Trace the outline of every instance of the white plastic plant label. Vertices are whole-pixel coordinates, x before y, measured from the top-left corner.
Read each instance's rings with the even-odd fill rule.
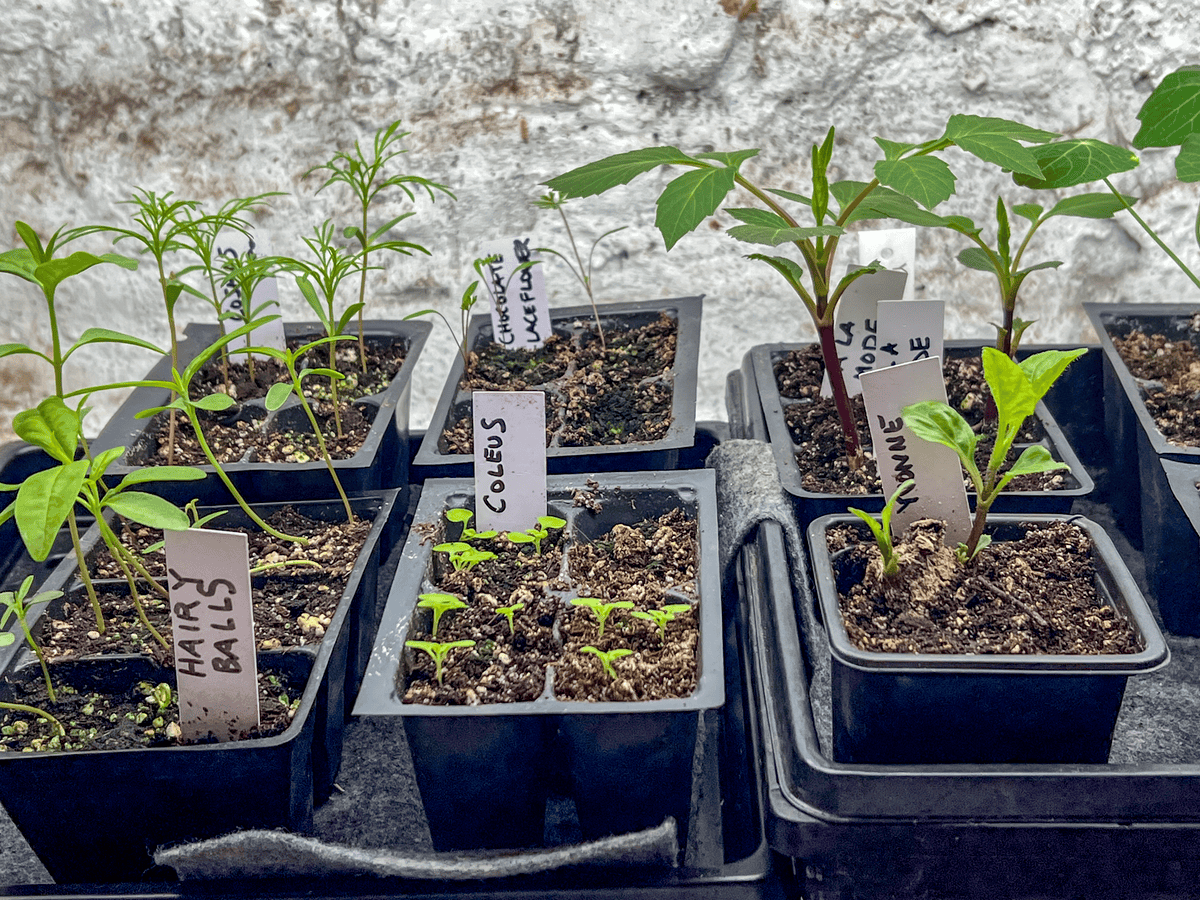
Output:
[[[876,260],[890,270],[902,270],[908,273],[903,295],[900,299],[910,301],[914,299],[916,279],[915,265],[916,257],[916,230],[913,226],[895,229],[882,229],[858,232],[859,261],[860,265],[867,265]]]
[[[835,339],[848,396],[858,395],[861,391],[858,376],[875,368],[879,364],[879,348],[877,322],[879,302],[900,299],[903,295],[907,272],[886,270],[861,276],[849,286],[839,301],[836,311]],[[823,378],[821,396],[826,397],[832,396],[828,375]]]
[[[497,342],[510,349],[525,348],[535,349],[543,345],[551,330],[548,300],[541,257],[530,249],[531,238],[512,238],[486,242],[481,246],[482,257],[499,257],[484,268],[488,280],[481,295],[490,298],[493,333]],[[538,263],[516,272],[516,268],[523,263],[532,261]]]
[[[944,358],[944,300],[911,300],[907,301],[887,301],[879,303],[877,323],[879,350],[877,368],[933,357]]]
[[[201,739],[210,735],[218,741],[231,740],[260,724],[256,656],[248,555],[248,537],[245,533],[202,529],[165,532],[165,542],[181,729],[184,739]]]
[[[273,276],[265,279],[256,286],[252,298],[243,298],[241,289],[232,279],[224,282],[218,288],[222,290],[226,310],[236,313],[241,318],[282,314],[279,300],[277,279]],[[269,235],[252,232],[249,236],[233,229],[225,229],[220,233],[214,246],[214,265],[218,267],[223,259],[255,258],[271,254]],[[245,347],[256,346],[284,350],[286,346],[283,319],[280,317],[252,331],[246,338]],[[256,359],[266,359],[265,354],[254,354]]]
[[[907,479],[915,480],[914,488],[898,500],[893,522],[897,533],[919,518],[944,519],[947,523],[946,541],[951,545],[966,541],[971,529],[971,520],[961,466],[955,452],[946,446],[920,439],[905,426],[901,412],[904,407],[922,401],[947,401],[940,357],[931,357],[864,374],[861,380],[864,400],[885,500]]]
[[[473,392],[473,437],[477,530],[523,531],[534,526],[540,516],[546,515],[547,496],[545,434],[545,395],[540,391],[515,392]]]

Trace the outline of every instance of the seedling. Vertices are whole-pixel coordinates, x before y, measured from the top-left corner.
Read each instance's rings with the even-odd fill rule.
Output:
[[[145,697],[146,704],[151,707],[160,715],[168,711],[175,698],[174,693],[170,684],[164,682],[151,686],[147,682],[142,686],[150,688]]]
[[[222,260],[221,271],[226,289],[241,297],[240,311],[230,311],[226,316],[243,325],[267,314],[273,301],[267,301],[253,307],[253,295],[263,282],[276,276],[282,270],[282,261],[277,257],[256,256],[250,253],[239,257],[227,257]],[[249,348],[251,336],[247,334],[247,368],[250,379],[255,378],[254,353],[266,353],[262,348]],[[226,348],[222,348],[222,358],[227,357]]]
[[[461,640],[445,643],[438,643],[427,641],[406,641],[405,646],[426,652],[435,662],[435,673],[439,686],[443,685],[443,663],[447,655],[453,649],[474,647],[476,642],[472,640]]]
[[[458,541],[466,542],[494,538],[498,533],[494,530],[478,532],[468,524],[473,517],[473,512],[464,508],[453,508],[446,511],[445,515],[447,520],[461,525],[461,533]]]
[[[510,635],[515,634],[514,617],[515,613],[526,607],[523,602],[518,602],[510,606],[504,607],[497,607],[496,612],[505,617],[510,627]]]
[[[1040,178],[1043,169],[1025,144],[1040,144],[1057,135],[998,118],[953,115],[939,137],[916,145],[876,139],[885,156],[874,165],[874,178],[868,182],[828,182],[836,133],[831,127],[824,141],[811,147],[811,197],[785,190],[760,188],[740,171],[743,164],[760,152],[754,149],[688,155],[672,146],[659,146],[608,157],[550,179],[546,184],[566,198],[597,195],[661,166],[680,166],[687,170],[669,183],[657,201],[656,224],[669,251],[681,237],[711,218],[734,187],[742,187],[766,208],[725,209],[739,224],[726,230],[736,240],[771,247],[792,243],[801,260],[755,253],[749,256],[770,266],[781,275],[802,302],[816,328],[842,429],[848,461],[853,469],[860,468],[864,460],[841,369],[835,339],[835,309],[847,288],[859,277],[882,268],[878,262],[850,272],[836,284],[832,281],[837,249],[849,223],[866,219],[893,218],[919,225],[929,224],[932,209],[955,193],[955,177],[946,163],[935,155],[952,146],[1009,170]],[[780,201],[798,204],[810,210],[814,224],[804,227]],[[836,215],[830,210],[831,199],[840,207]],[[810,284],[803,285],[806,269]]]
[[[665,641],[665,630],[668,623],[674,620],[677,615],[687,612],[691,609],[690,604],[669,604],[661,608],[644,611],[637,610],[631,613],[631,616],[652,622],[659,629],[660,640]]]
[[[52,726],[60,737],[65,737],[66,731],[58,719],[43,709],[25,704],[4,701],[0,701],[0,708],[31,714],[43,719]],[[10,632],[1,632],[0,637],[0,647],[7,646],[13,643],[16,639],[15,635]],[[48,673],[43,666],[43,671],[47,678],[48,696],[51,702],[55,702],[55,697],[49,683]]]
[[[431,636],[436,639],[440,621],[444,613],[457,609],[466,608],[467,604],[459,598],[449,594],[441,593],[428,593],[419,595],[418,606],[433,610],[433,620],[431,632]]]
[[[435,545],[433,550],[437,552],[446,552],[449,556],[449,560],[455,571],[469,570],[481,562],[497,558],[495,553],[479,549],[463,542],[450,542]]]
[[[597,640],[603,637],[606,622],[612,612],[618,609],[631,609],[635,605],[630,601],[618,601],[607,603],[597,598],[576,598],[571,601],[573,606],[581,606],[591,609],[597,618],[598,626]]]
[[[604,651],[591,646],[585,646],[581,648],[581,652],[586,652],[594,654],[599,660],[602,665],[605,672],[614,681],[617,676],[613,663],[618,659],[633,653],[632,649],[620,648]]]
[[[899,560],[894,548],[891,523],[899,498],[915,486],[915,480],[909,478],[897,487],[884,506],[878,523],[869,513],[857,508],[849,507],[849,511],[857,516],[867,524],[875,538],[883,561],[883,574],[890,577],[899,571]]]
[[[44,603],[62,596],[62,591],[43,591],[29,598],[29,593],[35,577],[31,575],[26,577],[17,590],[0,592],[0,604],[5,608],[0,620],[0,630],[6,626],[10,617],[15,617],[24,634],[26,642],[35,655],[41,667],[49,701],[54,704],[57,699],[44,653],[32,633],[28,620],[28,615],[31,607],[37,604]]]
[[[1000,470],[1025,419],[1035,411],[1036,405],[1071,362],[1085,353],[1084,349],[1072,351],[1046,350],[1017,363],[995,348],[985,347],[982,354],[985,377],[996,403],[998,419],[995,443],[985,472],[981,473],[975,461],[975,451],[979,438],[958,411],[939,401],[927,401],[904,407],[902,414],[905,423],[919,438],[942,444],[954,450],[972,482],[976,493],[976,508],[971,532],[965,544],[960,544],[955,552],[963,563],[970,562],[991,540],[984,533],[987,515],[995,499],[1015,476],[1068,468],[1065,464],[1052,459],[1048,449],[1039,444],[1028,446],[1003,476]]]
[[[536,555],[541,556],[541,543],[549,534],[549,529],[560,529],[566,526],[566,521],[558,517],[546,515],[539,516],[535,526],[523,532],[515,531],[507,533],[508,541],[515,543],[533,543]]]

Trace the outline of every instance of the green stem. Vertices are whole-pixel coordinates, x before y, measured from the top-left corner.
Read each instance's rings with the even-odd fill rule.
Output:
[[[1105,178],[1105,183],[1123,206],[1143,229],[1193,283],[1196,287],[1200,289],[1200,280],[1188,267],[1166,244],[1140,216],[1111,183],[1109,179]],[[1198,240],[1200,240],[1200,231],[1198,231]],[[1196,227],[1200,230],[1200,222]]]
[[[560,205],[558,209],[566,231],[570,245],[575,256],[579,267],[579,276],[587,294],[592,307],[595,321],[601,342],[602,352],[606,350],[606,343],[591,285],[590,269],[585,276],[585,268],[580,254],[562,206]]]
[[[23,613],[17,617],[23,631],[28,645],[34,653],[41,667],[48,698],[51,703],[57,702],[56,692],[53,687],[46,659],[41,647],[35,639],[28,624],[26,617]]]
[[[61,353],[61,344],[54,302],[55,289],[43,287],[43,291],[47,306],[52,343],[52,363],[55,373],[55,392],[58,397],[63,397],[63,387],[62,372],[64,364]]]
[[[4,701],[0,701],[0,708],[2,708],[34,715],[50,723],[56,728],[59,735],[65,737],[66,733],[65,729],[59,721],[51,714],[39,708],[23,704]],[[50,702],[55,702],[52,697]]]
[[[347,515],[347,521],[351,523],[355,520],[353,512],[336,471],[324,440],[322,430],[309,404],[303,394],[300,381],[293,364],[289,362],[289,368],[291,372],[296,393],[314,431],[322,457],[332,478]]]
[[[362,269],[360,281],[360,295],[359,299],[360,307],[357,314],[358,332],[358,342],[360,369],[362,373],[366,373],[366,354],[363,321],[363,312],[365,308],[365,292],[367,276],[368,252],[367,213],[367,207],[364,203],[361,236],[363,247]]]
[[[97,519],[101,524],[101,532],[112,556],[116,560],[122,571],[129,586],[131,598],[139,619],[150,634],[162,647],[167,648],[171,645],[149,620],[143,605],[136,585],[136,581],[126,561],[131,555],[104,521],[102,517]]]
[[[84,586],[94,613],[97,629],[100,634],[105,634],[106,625],[96,592],[89,573],[86,559],[81,546],[74,508],[67,519],[73,547],[76,556],[79,574]]]

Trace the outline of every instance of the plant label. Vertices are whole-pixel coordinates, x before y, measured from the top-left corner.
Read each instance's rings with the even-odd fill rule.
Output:
[[[485,291],[491,302],[492,323],[495,340],[507,348],[541,348],[551,331],[550,315],[541,256],[529,248],[532,238],[513,238],[485,242],[480,251],[484,257],[499,257],[485,267],[486,280]],[[535,262],[532,266],[516,271],[517,267],[526,262]]]
[[[184,739],[203,739],[210,735],[218,741],[231,740],[259,724],[257,669],[248,555],[248,537],[245,533],[202,529],[165,532],[165,545],[181,726]]]
[[[891,270],[902,270],[909,274],[901,300],[912,301],[915,293],[916,229],[911,227],[895,229],[883,229],[859,232],[859,265],[867,265],[876,260]]]
[[[947,522],[946,541],[952,545],[966,541],[971,529],[971,520],[960,462],[954,451],[943,445],[919,439],[905,425],[900,411],[907,405],[924,401],[947,401],[940,357],[930,357],[863,374],[861,381],[863,397],[871,430],[873,446],[885,498],[890,496],[907,479],[915,480],[915,487],[897,501],[893,521],[898,531],[920,518],[942,519]]]
[[[889,366],[932,357],[944,358],[944,300],[910,300],[906,301],[885,301],[879,303],[877,325],[881,359],[886,359]]]
[[[268,315],[282,315],[279,301],[277,279],[269,276],[256,287],[252,298],[244,298],[240,289],[232,279],[221,284],[226,309],[235,313],[243,322],[252,318]],[[264,234],[245,234],[233,229],[225,229],[218,237],[214,245],[214,265],[219,265],[222,259],[254,258],[270,255],[270,238]],[[286,349],[283,321],[282,316],[252,331],[246,338],[246,347],[255,346],[269,347],[279,350]],[[269,359],[263,354],[252,354],[257,359]]]
[[[839,300],[836,312],[835,339],[848,396],[861,394],[859,376],[883,364],[879,354],[888,352],[881,349],[878,339],[877,306],[882,301],[899,300],[903,295],[907,272],[886,270],[861,276],[850,285]],[[822,381],[821,397],[832,397],[828,375]]]
[[[545,435],[546,431],[545,396],[541,391],[495,392],[476,391],[472,395],[476,517],[478,530],[523,531],[535,525],[539,516],[546,515],[547,492]]]

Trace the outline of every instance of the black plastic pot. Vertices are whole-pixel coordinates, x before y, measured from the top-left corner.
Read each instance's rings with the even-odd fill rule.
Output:
[[[354,401],[373,423],[363,447],[350,458],[333,462],[344,489],[351,494],[408,486],[408,437],[412,371],[432,326],[429,322],[377,321],[367,323],[365,333],[368,341],[385,342],[403,341],[407,348],[403,366],[384,392]],[[265,463],[247,459],[222,465],[235,487],[250,502],[268,502],[286,496],[314,499],[337,497],[336,489],[322,459],[301,463]],[[107,471],[116,480],[138,467],[151,442],[145,432],[148,420],[135,418],[137,412],[169,403],[168,391],[139,387],[132,392],[92,443],[94,453],[119,445],[128,448],[124,457]],[[229,493],[208,464],[199,467],[209,474],[203,482],[148,483],[139,489],[154,492],[181,506],[195,497],[208,506],[230,502]],[[277,426],[308,431],[307,420],[294,397],[275,413],[268,413],[261,400],[245,402],[236,415],[261,422],[261,428],[270,431]],[[188,324],[178,350],[183,365],[217,339],[216,325]],[[284,327],[288,339],[321,335],[320,323],[290,323]],[[170,359],[164,356],[146,377],[170,380]]]
[[[791,496],[802,528],[820,516],[842,513],[852,505],[870,512],[878,512],[883,506],[883,494],[833,494],[813,492],[803,487],[802,475],[795,454],[795,445],[785,420],[784,408],[790,400],[780,396],[774,373],[775,362],[789,352],[809,345],[799,343],[758,345],[748,352],[750,366],[743,365],[741,375],[745,392],[757,391],[757,396],[748,402],[759,405],[766,428],[765,440],[769,441],[777,461],[784,490]],[[1067,464],[1070,470],[1064,474],[1069,484],[1061,491],[1007,491],[999,497],[992,508],[997,512],[1068,512],[1074,500],[1088,495],[1095,488],[1092,479],[1078,459],[1045,403],[1040,402],[1035,412],[1045,434],[1044,443],[1055,458]],[[977,355],[981,345],[979,341],[947,341],[947,354],[953,356]]]
[[[568,520],[568,540],[597,538],[619,522],[635,521],[680,507],[699,523],[700,675],[697,690],[687,698],[632,703],[559,701],[549,691],[530,702],[454,707],[403,704],[400,694],[408,671],[405,644],[432,555],[431,543],[414,527],[401,558],[354,714],[358,716],[402,716],[435,848],[442,849],[539,845],[542,837],[542,811],[558,759],[562,761],[585,839],[657,825],[670,814],[685,831],[689,811],[698,715],[724,703],[720,590],[717,572],[715,482],[711,470],[650,476],[624,473],[592,476],[601,484],[603,510],[597,514],[571,506],[572,491],[584,483],[579,477],[551,476],[548,487],[552,513]],[[438,523],[444,509],[473,505],[472,483],[466,480],[427,481],[414,523]]]
[[[1153,521],[1156,527],[1144,529],[1144,552],[1147,579],[1161,618],[1168,631],[1181,635],[1200,636],[1200,496],[1195,485],[1200,478],[1200,467],[1164,458],[1158,461],[1164,474],[1150,483],[1151,494],[1143,499],[1143,508],[1152,507],[1154,511]]]
[[[1106,603],[1116,608],[1136,629],[1143,649],[1138,653],[1102,655],[1040,655],[882,653],[862,651],[849,642],[837,604],[839,581],[847,575],[827,550],[826,533],[831,527],[858,524],[856,517],[825,516],[810,524],[807,535],[814,582],[832,658],[833,728],[834,759],[854,763],[1106,763],[1128,675],[1148,673],[1166,664],[1170,654],[1152,613],[1108,536],[1097,524],[1079,516],[1071,520],[1091,536],[1098,587]],[[1020,516],[990,516],[988,533],[997,541],[1019,539],[1031,523],[1049,523],[1062,517],[1035,515]],[[872,539],[863,527],[864,540]]]
[[[547,465],[550,475],[599,471],[665,470],[677,468],[680,449],[691,447],[695,439],[695,417],[702,296],[629,303],[603,304],[600,308],[603,328],[639,326],[653,322],[664,311],[679,323],[674,370],[663,378],[672,386],[671,422],[667,434],[657,441],[580,447],[559,446],[555,437],[547,449]],[[472,475],[472,456],[447,453],[441,436],[454,415],[470,414],[471,394],[457,390],[463,371],[462,357],[456,357],[423,441],[412,463],[423,471],[421,477],[468,477]],[[571,335],[582,333],[593,316],[590,305],[551,309],[551,322],[556,333]],[[469,325],[468,344],[473,350],[492,340],[490,316],[473,316]],[[547,416],[552,415],[552,404],[548,399]]]

